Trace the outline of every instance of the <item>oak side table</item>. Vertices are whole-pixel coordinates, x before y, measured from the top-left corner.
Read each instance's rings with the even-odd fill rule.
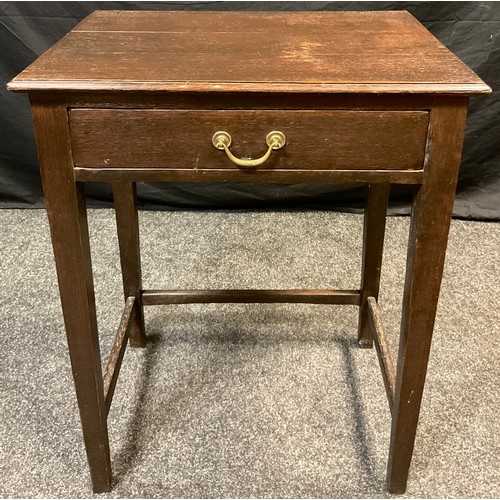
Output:
[[[29,93],[72,368],[94,492],[110,491],[112,483],[107,417],[126,344],[141,348],[146,342],[142,307],[158,304],[226,302],[298,302],[322,304],[359,305],[359,347],[376,347],[392,416],[386,488],[393,493],[405,492],[425,379],[459,165],[469,95],[488,93],[492,90],[406,11],[370,12],[300,12],[291,13],[96,11],[7,85],[10,90]],[[138,181],[303,183],[361,183],[367,185],[361,281],[359,290],[143,290],[141,282],[136,187]],[[122,266],[125,307],[104,374],[101,367],[83,183],[95,181],[112,183]],[[415,185],[408,250],[399,351],[396,365],[388,349],[377,302],[389,184]]]

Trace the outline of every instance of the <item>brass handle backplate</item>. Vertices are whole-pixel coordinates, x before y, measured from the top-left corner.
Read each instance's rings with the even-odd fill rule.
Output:
[[[266,137],[266,142],[268,149],[266,153],[261,157],[256,159],[241,159],[233,155],[229,148],[232,142],[232,139],[230,134],[224,131],[218,131],[213,135],[212,140],[214,147],[220,150],[224,150],[231,161],[236,164],[243,167],[255,167],[261,165],[268,160],[273,150],[281,149],[286,143],[286,137],[281,131],[275,131],[269,132]]]

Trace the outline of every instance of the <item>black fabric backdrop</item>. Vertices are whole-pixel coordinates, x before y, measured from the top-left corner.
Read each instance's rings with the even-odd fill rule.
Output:
[[[498,91],[500,80],[500,2],[299,2],[0,2],[0,207],[43,207],[43,199],[37,163],[28,98],[24,95],[9,93],[5,88],[6,83],[74,27],[82,19],[96,9],[177,10],[273,10],[282,11],[327,10],[408,10],[494,89],[493,95],[471,98],[464,151],[454,212],[458,217],[500,220],[500,96]],[[305,207],[356,211],[363,204],[364,190],[361,186],[325,186],[310,184],[287,186],[280,185],[240,184],[221,185],[178,183],[142,185],[138,188],[142,208],[172,209],[177,208],[236,208]],[[86,187],[90,207],[110,206],[112,196],[108,185],[89,183]],[[391,213],[409,213],[410,188],[394,186],[391,192]]]

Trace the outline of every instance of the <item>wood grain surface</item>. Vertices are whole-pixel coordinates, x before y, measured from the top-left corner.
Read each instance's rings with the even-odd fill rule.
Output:
[[[360,301],[360,290],[265,290],[247,289],[241,290],[233,289],[225,290],[144,290],[141,297],[144,305],[188,304],[197,303],[295,303],[328,304],[359,305]]]
[[[112,483],[110,453],[106,416],[94,288],[85,198],[83,184],[74,182],[66,107],[55,102],[39,102],[32,98],[31,103],[40,168],[51,235],[69,351],[84,439],[94,492],[110,491]]]
[[[119,110],[73,109],[70,113],[70,126],[74,164],[79,167],[189,168],[193,169],[236,168],[235,164],[227,157],[225,152],[214,148],[211,139],[216,130],[224,130],[231,134],[233,142],[230,149],[237,157],[258,158],[267,150],[266,135],[273,130],[283,131],[288,141],[282,149],[272,152],[271,157],[259,168],[274,169],[344,169],[365,169],[388,170],[422,169],[423,165],[429,113],[420,111],[342,111],[238,110]]]
[[[375,92],[441,92],[486,93],[491,90],[471,70],[449,51],[406,11],[364,12],[232,12],[96,11],[10,83],[9,90],[103,90],[107,89],[142,90],[254,91]]]
[[[96,11],[9,84],[9,90],[30,91],[41,170],[72,366],[94,492],[110,491],[112,482],[106,417],[128,334],[135,345],[144,345],[141,305],[218,302],[293,302],[360,305],[359,344],[371,345],[370,319],[381,361],[393,417],[386,486],[391,494],[405,492],[421,404],[456,184],[469,94],[488,93],[492,90],[438,41],[407,12],[172,12]],[[370,184],[365,219],[361,290],[143,290],[141,280],[136,181],[227,182],[314,182]],[[89,240],[82,181],[113,182],[125,295],[129,301],[103,382],[102,376]],[[417,184],[410,228],[397,373],[387,354],[377,301],[388,195],[390,183]],[[212,144],[212,135],[222,129],[232,135],[231,151],[240,158],[258,158],[267,150],[265,137],[271,130],[281,130],[288,140],[261,168],[240,169]]]
[[[429,134],[432,147],[424,174],[423,184],[419,187],[413,202],[408,246],[397,371],[387,477],[388,492],[396,494],[405,493],[425,381],[444,263],[449,230],[461,156],[468,100],[454,96],[443,100],[431,110]]]
[[[371,297],[378,301],[382,263],[385,230],[390,188],[390,184],[369,184],[367,190],[364,213],[361,282],[361,298],[358,327],[358,345],[363,348],[370,348],[374,345],[369,322],[368,298]]]

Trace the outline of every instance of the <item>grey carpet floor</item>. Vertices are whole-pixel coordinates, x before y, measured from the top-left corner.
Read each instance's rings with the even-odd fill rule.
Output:
[[[150,341],[146,349],[127,349],[109,418],[115,484],[113,492],[101,497],[300,497],[386,497],[384,482],[390,427],[389,412],[375,351],[355,348],[357,309],[351,306],[286,305],[213,305],[160,306],[146,310],[146,323]],[[1,210],[0,215],[0,365],[0,496],[5,497],[92,497],[71,375],[45,213],[40,210]],[[406,497],[500,497],[500,370],[499,366],[500,314],[500,224],[453,221],[426,389]],[[140,214],[145,288],[358,288],[362,217],[334,212],[152,212]],[[103,361],[109,351],[123,306],[113,211],[101,210],[89,213]],[[380,300],[392,349],[396,351],[409,219],[389,217]]]

